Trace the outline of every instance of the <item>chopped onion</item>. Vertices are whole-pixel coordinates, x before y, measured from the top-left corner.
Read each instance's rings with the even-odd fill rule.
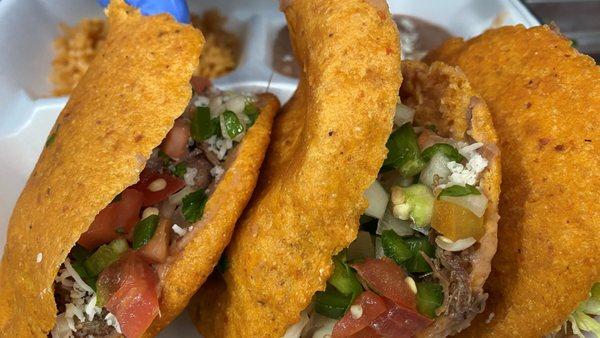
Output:
[[[67,319],[64,312],[57,316],[56,322],[51,332],[51,336],[54,338],[63,337],[67,337],[70,335],[72,335],[72,331],[70,327]]]
[[[385,256],[385,254],[382,246],[381,239],[380,237],[376,237],[375,240],[375,258],[381,258]]]
[[[179,191],[169,196],[169,202],[172,204],[176,205],[181,203],[183,198],[189,194],[195,191],[195,189],[190,186],[186,186]]]
[[[311,316],[311,323],[309,329],[314,329],[314,332],[312,332],[312,336],[308,334],[308,337],[317,338],[330,338],[334,327],[338,320],[334,319],[328,318],[317,313],[313,313]],[[310,330],[306,330],[310,332]]]
[[[226,108],[224,104],[223,103],[223,97],[219,95],[215,95],[210,98],[209,107],[211,119],[217,117],[222,114],[225,110]]]
[[[468,209],[474,213],[478,217],[482,217],[485,213],[488,203],[488,198],[483,194],[478,195],[470,194],[471,195],[459,196],[441,196],[440,199],[460,206]]]
[[[371,236],[369,232],[365,231],[359,231],[357,237],[349,246],[347,252],[347,260],[351,260],[369,258],[374,258],[375,254],[375,250],[373,241]]]
[[[411,228],[411,221],[407,220],[401,220],[393,216],[392,212],[389,210],[387,208],[382,218],[378,222],[376,233],[380,235],[383,231],[388,230],[394,230],[398,235],[403,236],[409,236],[413,234],[413,230]]]
[[[432,157],[429,162],[421,172],[420,177],[420,181],[428,186],[433,189],[434,188],[434,183],[438,183],[436,185],[446,182],[448,177],[451,173],[446,164],[451,160],[441,152],[436,152]],[[440,179],[435,179],[436,175]]]
[[[288,328],[283,337],[284,338],[300,338],[303,330],[306,325],[308,324],[309,320],[308,316],[305,311],[300,312],[300,321],[299,321]]]
[[[227,109],[233,112],[237,115],[238,115],[243,112],[244,109],[246,104],[246,100],[244,96],[240,95],[234,95],[230,98],[229,98],[225,104],[226,109]]]
[[[464,250],[470,247],[477,241],[472,237],[456,240],[458,241],[453,241],[443,236],[437,236],[435,240],[437,246],[447,251],[455,252]]]
[[[394,117],[394,121],[395,125],[399,127],[408,122],[412,123],[415,113],[414,109],[405,105],[401,103],[398,103],[396,107],[395,115]]]
[[[382,218],[387,206],[389,199],[389,195],[383,187],[378,181],[374,181],[364,194],[368,201],[369,205],[365,212],[366,215],[380,219]]]

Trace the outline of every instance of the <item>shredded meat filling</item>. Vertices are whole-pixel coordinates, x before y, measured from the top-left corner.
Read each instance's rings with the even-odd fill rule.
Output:
[[[75,337],[91,337],[89,336],[100,338],[116,337],[121,336],[116,332],[115,328],[107,324],[103,319],[109,313],[103,308],[101,315],[96,315],[92,321],[79,322],[75,317],[75,326],[77,331],[73,333]]]
[[[439,248],[436,249],[436,259],[432,260],[424,254],[424,257],[432,268],[434,277],[438,279],[444,290],[444,301],[437,314],[441,315],[427,331],[425,336],[431,337],[446,336],[457,333],[468,327],[473,318],[484,310],[488,294],[484,293],[473,293],[470,283],[470,271],[473,257],[473,253],[475,249],[472,247],[461,252],[455,253],[443,250]]]

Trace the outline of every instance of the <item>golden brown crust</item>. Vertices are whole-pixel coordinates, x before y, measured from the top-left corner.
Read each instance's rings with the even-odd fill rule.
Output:
[[[56,310],[52,285],[57,272],[72,246],[89,226],[97,213],[125,188],[135,182],[153,148],[159,144],[187,105],[191,96],[190,78],[197,64],[203,41],[201,34],[190,26],[180,25],[167,15],[144,17],[120,1],[113,1],[109,7],[110,29],[106,42],[57,120],[52,135],[15,207],[9,226],[8,238],[0,268],[0,333],[14,337],[46,336],[54,325]],[[41,262],[36,262],[37,253],[41,254]]]
[[[236,150],[235,159],[222,177],[207,203],[202,220],[193,225],[194,231],[186,236],[193,236],[177,254],[168,257],[168,261],[158,269],[161,276],[161,283],[162,291],[160,301],[161,316],[155,320],[144,336],[154,336],[177,316],[185,307],[189,300],[206,279],[217,263],[223,250],[230,240],[237,220],[240,216],[251,196],[257,181],[260,167],[269,143],[271,129],[274,117],[279,109],[279,100],[273,94],[259,94],[258,105],[261,111],[256,123],[249,130]]]
[[[298,320],[300,312],[307,306],[315,292],[323,289],[331,271],[331,257],[351,242],[356,236],[359,216],[367,206],[362,194],[375,178],[386,154],[385,142],[391,130],[393,113],[401,80],[397,31],[389,13],[380,11],[363,1],[306,0],[293,2],[285,11],[296,55],[304,70],[297,92],[277,118],[263,172],[251,203],[244,214],[228,251],[230,266],[224,276],[227,289],[216,293],[211,287],[200,292],[198,308],[192,311],[201,333],[207,337],[281,337],[287,328]]]
[[[543,336],[558,327],[580,302],[587,298],[592,284],[600,279],[600,244],[598,240],[600,209],[594,187],[600,186],[600,152],[597,145],[600,138],[600,69],[591,58],[581,54],[571,47],[571,42],[558,35],[546,26],[527,29],[522,26],[512,26],[488,31],[480,36],[466,42],[455,38],[428,56],[427,60],[441,60],[461,67],[474,87],[488,103],[500,141],[502,153],[503,181],[500,205],[499,245],[488,283],[490,298],[487,310],[477,317],[466,336],[521,337]]]
[[[484,101],[472,89],[465,75],[456,67],[452,67],[440,62],[435,62],[430,66],[420,62],[412,61],[402,61],[402,68],[403,82],[400,93],[403,103],[415,109],[415,125],[424,127],[434,125],[439,135],[453,139],[480,142],[484,144],[486,148],[496,147],[497,139],[490,113]],[[500,170],[500,155],[486,156],[489,163],[481,178],[481,188],[490,201],[484,217],[485,233],[478,243],[470,273],[471,289],[474,294],[482,294],[483,286],[490,272],[491,262],[497,247],[497,226],[498,220],[497,209],[500,192],[501,175]],[[441,335],[451,325],[453,320],[444,315],[437,318],[433,325],[419,335],[424,337],[429,336],[436,337]],[[465,323],[463,318],[461,324]]]

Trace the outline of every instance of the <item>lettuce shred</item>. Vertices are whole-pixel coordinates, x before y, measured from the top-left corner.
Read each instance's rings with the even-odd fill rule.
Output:
[[[590,298],[580,304],[576,310],[569,316],[565,325],[569,323],[574,334],[582,338],[585,338],[584,333],[593,333],[595,336],[600,338],[600,323],[592,316],[600,316],[600,282],[594,285],[590,294]]]

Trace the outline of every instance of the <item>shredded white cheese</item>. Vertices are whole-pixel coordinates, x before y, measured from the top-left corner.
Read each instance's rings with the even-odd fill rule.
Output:
[[[217,180],[219,180],[222,175],[225,171],[224,168],[218,165],[217,165],[210,170],[211,175]]]
[[[41,262],[43,258],[43,254],[40,252],[41,253],[37,253],[36,258],[36,262],[39,263]]]
[[[185,174],[183,176],[185,183],[189,186],[194,186],[195,184],[195,178],[198,172],[198,169],[189,167],[187,167],[186,170]]]
[[[451,173],[448,178],[449,182],[444,187],[455,185],[459,185],[463,186],[467,184],[472,185],[476,185],[479,174],[488,166],[488,161],[482,156],[476,150],[484,145],[481,143],[473,143],[475,144],[468,145],[458,148],[458,152],[467,159],[466,165],[463,165],[454,161],[448,162],[447,167]]]
[[[75,324],[75,317],[79,322],[92,321],[96,315],[99,315],[102,311],[101,307],[96,306],[97,296],[93,289],[85,283],[71,265],[68,258],[64,264],[64,268],[61,268],[55,280],[62,289],[69,291],[70,303],[65,304],[65,312],[58,315],[55,326],[51,332],[52,337],[73,337],[72,333],[77,331]],[[105,319],[108,325],[113,326],[121,334],[120,328],[115,317],[111,315],[111,322]]]
[[[233,147],[233,141],[229,139],[219,138],[216,136],[212,136],[205,141],[208,145],[209,151],[215,153],[218,159],[222,160],[226,157],[227,151]]]
[[[182,237],[183,236],[187,233],[187,230],[183,228],[176,224],[173,224],[172,229],[176,234]]]
[[[111,313],[108,313],[105,317],[104,319],[107,324],[114,327],[115,329],[118,333],[122,333],[121,329],[116,317]]]
[[[207,97],[198,95],[195,100],[193,104],[197,107],[205,107],[209,106],[210,99]]]

